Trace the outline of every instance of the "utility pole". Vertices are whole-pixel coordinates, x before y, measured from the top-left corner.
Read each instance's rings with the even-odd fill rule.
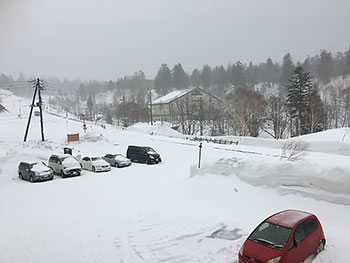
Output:
[[[153,121],[152,108],[152,94],[150,90],[149,94],[150,108],[150,117],[151,125],[153,125]]]
[[[38,77],[35,83],[35,81],[32,81],[35,88],[32,102],[30,106],[30,113],[28,119],[27,125],[24,138],[24,142],[26,142],[30,124],[31,119],[34,106],[35,107],[39,107],[40,114],[41,132],[42,141],[44,141],[44,133],[43,122],[42,109],[42,105],[41,90],[43,90],[43,87],[40,86],[40,81]],[[39,97],[39,102],[35,104],[35,100],[36,96],[37,92]]]

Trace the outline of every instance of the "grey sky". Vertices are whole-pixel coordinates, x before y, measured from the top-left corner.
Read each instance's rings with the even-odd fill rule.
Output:
[[[139,70],[143,70],[148,78],[154,78],[161,64],[166,62],[171,69],[175,63],[181,63],[186,71],[190,73],[195,68],[201,68],[205,64],[212,66],[223,65],[240,60],[245,63],[260,63],[270,57],[279,63],[285,53],[290,52],[295,61],[304,59],[308,55],[315,55],[322,49],[326,49],[334,53],[348,50],[350,42],[350,0],[164,0],[0,0],[0,73],[11,74],[16,78],[21,71],[27,76],[56,77],[60,78],[90,80],[115,80],[119,77],[130,75]]]

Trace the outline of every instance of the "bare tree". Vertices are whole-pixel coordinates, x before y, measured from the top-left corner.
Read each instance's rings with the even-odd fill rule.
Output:
[[[234,94],[230,94],[227,98],[227,114],[231,124],[237,126],[232,128],[233,130],[238,129],[240,136],[247,136],[249,135],[255,137],[259,136],[260,129],[264,121],[266,114],[266,102],[261,94],[257,92],[243,88],[239,88],[235,90]]]
[[[295,161],[302,160],[303,157],[308,149],[309,145],[305,142],[299,141],[286,141],[283,146],[282,149],[281,159],[284,158],[285,158],[290,161]]]
[[[273,137],[273,138],[278,139],[284,138],[287,132],[288,125],[290,121],[290,117],[288,114],[288,109],[285,102],[285,98],[273,96],[268,99],[267,103],[266,120],[262,128],[265,132]]]

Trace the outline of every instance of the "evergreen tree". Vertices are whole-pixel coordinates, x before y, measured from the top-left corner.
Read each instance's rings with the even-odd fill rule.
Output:
[[[350,74],[350,45],[349,48],[345,53],[345,74]]]
[[[201,83],[203,87],[203,88],[208,89],[209,89],[209,88],[211,84],[211,70],[210,66],[206,65],[204,65],[202,70]]]
[[[331,52],[327,52],[326,50],[322,50],[320,55],[319,62],[317,66],[317,70],[319,79],[325,84],[328,84],[332,75],[332,65],[333,61],[332,60],[332,56]]]
[[[246,70],[246,80],[247,84],[256,84],[258,83],[257,78],[256,69],[256,65],[255,67],[251,61],[250,62],[248,68]]]
[[[306,122],[305,117],[308,105],[308,100],[307,100],[309,93],[311,85],[312,78],[308,72],[304,72],[304,69],[299,65],[293,72],[292,76],[290,80],[290,85],[288,86],[287,105],[291,119],[294,123],[295,128],[294,131],[292,129],[292,136],[297,136],[308,133],[305,126]]]
[[[172,85],[172,81],[170,69],[168,68],[167,64],[162,64],[155,78],[155,85],[154,83],[155,89],[156,91],[161,93],[163,94],[168,93]]]
[[[271,58],[268,58],[264,66],[264,82],[271,83],[275,83],[277,82],[278,74],[278,66],[274,64]]]
[[[201,85],[201,74],[199,70],[198,69],[194,69],[190,77],[190,83],[192,86],[196,86],[196,87]]]
[[[189,80],[188,76],[182,67],[183,66],[179,63],[175,65],[172,71],[172,80],[173,86],[177,89],[184,89],[188,87]]]
[[[228,83],[227,78],[227,74],[225,69],[222,65],[220,66],[216,66],[213,70],[211,80],[212,78],[212,83],[215,87],[215,90],[212,90],[215,94],[221,97],[224,95],[225,88],[227,87]]]
[[[247,86],[246,83],[247,82],[246,79],[245,65],[243,64],[239,61],[237,61],[235,65],[232,65],[230,75],[230,82],[236,87],[240,88],[244,88]]]
[[[282,86],[287,86],[288,84],[289,79],[292,77],[292,73],[295,67],[294,66],[293,62],[292,57],[289,52],[283,58],[282,67],[281,69],[280,82]]]

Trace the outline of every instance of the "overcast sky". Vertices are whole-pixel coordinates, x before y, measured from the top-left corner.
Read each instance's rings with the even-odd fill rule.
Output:
[[[195,68],[201,69],[205,63],[211,66],[224,65],[239,60],[245,63],[262,63],[269,57],[280,63],[285,53],[290,52],[295,61],[304,60],[306,56],[318,54],[321,49],[326,49],[334,53],[348,50],[350,42],[350,0],[154,0],[0,0],[0,73],[10,74],[16,78],[21,71],[27,76],[57,77],[61,79],[102,80],[115,80],[119,77],[130,75],[139,70],[143,70],[148,78],[153,79],[162,63],[167,63],[170,69],[177,63],[181,63],[186,71],[190,73]]]

